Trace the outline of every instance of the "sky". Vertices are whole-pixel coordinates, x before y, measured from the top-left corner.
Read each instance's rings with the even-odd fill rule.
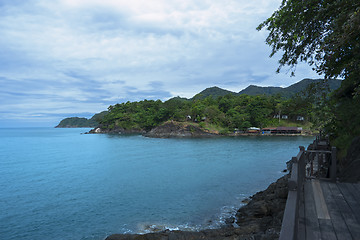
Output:
[[[0,127],[54,127],[64,117],[90,117],[94,114],[106,110],[111,105],[128,101],[138,101],[146,99],[160,100],[164,101],[176,96],[190,98],[206,88],[215,86],[232,91],[238,92],[250,85],[286,87],[305,78],[316,78],[320,77],[310,67],[304,64],[298,65],[295,77],[290,77],[290,73],[286,68],[277,75],[279,55],[269,59],[271,49],[265,42],[267,31],[257,31],[256,27],[276,10],[280,6],[281,0],[150,0],[26,0],[0,0]]]

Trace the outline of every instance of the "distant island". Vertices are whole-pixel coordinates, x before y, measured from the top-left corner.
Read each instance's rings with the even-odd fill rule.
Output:
[[[107,111],[103,111],[103,112],[96,114],[92,117],[90,119],[77,117],[72,117],[66,118],[60,121],[60,123],[54,128],[93,128],[99,125],[100,122],[103,117],[103,116],[107,114]]]
[[[286,88],[276,87],[260,87],[251,85],[238,93],[233,92],[216,87],[207,88],[190,99],[175,97],[163,102],[159,100],[145,100],[137,102],[128,102],[109,106],[108,110],[95,115],[90,119],[74,117],[63,119],[57,127],[87,127],[94,128],[90,133],[139,133],[151,136],[194,136],[227,135],[247,132],[251,128],[255,129],[266,128],[270,131],[277,127],[298,127],[305,130],[316,130],[321,120],[321,102],[325,100],[326,96],[341,85],[341,80],[330,80],[326,81],[319,79],[315,80],[305,79]]]

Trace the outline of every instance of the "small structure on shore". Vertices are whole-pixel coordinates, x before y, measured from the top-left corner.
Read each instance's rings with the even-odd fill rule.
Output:
[[[269,127],[270,128],[263,128],[262,130],[262,134],[271,134],[272,132],[273,131],[277,129],[274,127],[273,128]]]
[[[247,133],[260,133],[260,128],[254,127],[250,127],[249,129],[248,127]]]
[[[302,128],[300,127],[280,127],[272,128],[268,127],[270,128],[263,128],[262,130],[262,134],[301,134],[302,132]]]

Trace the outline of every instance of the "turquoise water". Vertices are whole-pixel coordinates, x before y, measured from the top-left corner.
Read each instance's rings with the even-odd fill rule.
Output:
[[[286,161],[297,154],[299,145],[308,145],[313,139],[308,137],[253,137],[194,139],[156,139],[139,136],[103,135],[80,134],[89,129],[23,128],[25,129],[0,129],[0,239],[89,239],[100,240],[113,233],[146,232],[152,227],[178,229],[198,229],[218,226],[241,205],[241,200],[258,191],[264,189],[273,181],[282,176]]]

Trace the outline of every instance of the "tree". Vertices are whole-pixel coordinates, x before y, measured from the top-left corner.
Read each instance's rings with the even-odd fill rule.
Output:
[[[359,73],[360,61],[360,1],[356,0],[346,0],[342,1],[334,0],[311,0],[307,1],[299,0],[283,0],[279,10],[275,11],[272,16],[258,26],[258,30],[265,28],[270,32],[265,42],[272,47],[272,51],[271,56],[281,50],[283,53],[278,70],[285,65],[289,65],[292,69],[294,74],[294,69],[299,60],[307,62],[314,67],[317,72],[324,75],[328,78],[339,77],[347,78],[356,72]]]
[[[323,74],[327,79],[339,77],[344,79],[339,90],[336,91],[332,96],[327,107],[323,107],[323,111],[332,111],[331,116],[334,116],[325,127],[333,136],[334,142],[339,142],[342,146],[338,145],[344,150],[348,147],[353,137],[360,134],[360,128],[358,123],[360,120],[360,111],[358,107],[360,103],[360,0],[311,0],[307,1],[299,0],[283,0],[278,10],[273,13],[274,14],[258,26],[258,31],[265,28],[270,32],[265,42],[272,47],[271,57],[278,52],[283,52],[277,71],[286,65],[290,66],[293,75],[298,61],[308,62],[319,74]]]

